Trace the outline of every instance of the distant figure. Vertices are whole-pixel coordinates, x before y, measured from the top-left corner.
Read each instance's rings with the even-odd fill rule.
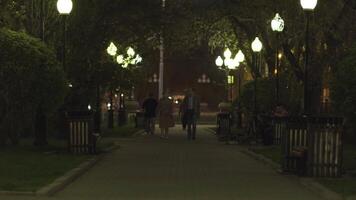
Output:
[[[147,133],[147,134],[151,134],[153,135],[155,131],[155,125],[156,111],[158,104],[157,100],[154,98],[152,93],[149,93],[149,94],[148,98],[144,101],[142,107],[144,111],[145,123],[145,129]]]
[[[159,121],[159,126],[161,130],[161,138],[163,138],[167,139],[168,137],[168,132],[170,127],[174,127],[173,110],[173,103],[172,101],[169,97],[167,91],[159,101],[158,105]]]
[[[196,138],[196,124],[197,120],[200,116],[200,101],[198,97],[195,93],[193,89],[189,89],[187,92],[187,94],[184,99],[182,103],[182,112],[185,113],[186,117],[187,129],[187,134],[188,140],[195,140]]]

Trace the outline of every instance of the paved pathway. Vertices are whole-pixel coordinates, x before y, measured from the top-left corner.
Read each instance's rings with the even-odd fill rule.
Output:
[[[78,200],[83,199],[92,200],[147,200],[195,199],[204,200],[214,199],[219,200],[287,200],[299,199],[308,200],[319,200],[318,196],[304,188],[293,178],[280,175],[265,165],[240,152],[241,148],[235,145],[225,145],[216,141],[215,137],[204,128],[199,127],[196,141],[187,141],[179,126],[172,130],[169,140],[165,140],[155,136],[142,136],[135,139],[118,140],[121,148],[108,155],[97,165],[65,189],[49,199]],[[0,196],[0,200],[29,200],[33,198]]]

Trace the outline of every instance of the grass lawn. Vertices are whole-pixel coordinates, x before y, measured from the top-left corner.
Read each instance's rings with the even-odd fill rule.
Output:
[[[356,195],[356,145],[345,145],[343,152],[343,158],[344,170],[346,171],[346,175],[341,178],[317,178],[316,180],[323,185],[345,197],[350,196]],[[267,147],[251,149],[255,153],[261,154],[271,159],[276,163],[280,163],[281,155],[280,146],[265,146]]]
[[[125,138],[134,136],[132,135],[141,129],[139,128],[135,128],[135,127],[134,123],[129,123],[123,126],[117,126],[110,130],[111,129],[104,129],[103,132],[103,137],[123,137]]]
[[[336,192],[346,197],[348,196],[352,196],[356,195],[356,145],[351,145],[348,144],[344,145],[343,155],[344,161],[343,159],[344,169],[345,170],[347,175],[342,178],[338,179],[317,179],[318,182],[322,184]]]
[[[274,145],[270,146],[266,146],[262,148],[255,148],[249,149],[252,151],[258,154],[261,154],[266,157],[270,159],[276,163],[281,163],[281,147],[278,145]]]
[[[32,140],[22,140],[20,145],[16,146],[8,146],[0,148],[0,190],[13,191],[34,191],[50,183],[68,171],[76,167],[81,163],[91,157],[86,155],[71,155],[66,152],[66,141],[49,141],[50,145],[42,149],[32,146]]]

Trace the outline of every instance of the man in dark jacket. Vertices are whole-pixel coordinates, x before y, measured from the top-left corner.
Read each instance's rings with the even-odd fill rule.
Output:
[[[185,113],[186,117],[187,133],[188,140],[195,140],[196,136],[196,122],[200,115],[200,101],[198,96],[194,93],[194,89],[189,89],[187,93],[187,94],[183,100],[182,105],[182,112]]]
[[[155,123],[156,111],[158,103],[156,99],[154,98],[152,93],[150,93],[148,98],[144,101],[142,107],[144,111],[144,115],[146,124],[146,132],[153,135],[154,133],[155,127]]]

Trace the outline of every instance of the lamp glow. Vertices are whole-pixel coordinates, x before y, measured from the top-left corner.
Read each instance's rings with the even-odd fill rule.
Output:
[[[230,59],[232,54],[229,48],[227,48],[224,52],[224,57],[228,59]]]
[[[222,66],[224,63],[223,58],[222,60],[221,56],[218,56],[215,62],[215,63],[218,67],[222,67]]]
[[[279,13],[278,14],[277,12],[275,16],[271,22],[271,27],[273,31],[282,32],[284,28],[284,20],[280,17]]]
[[[117,48],[113,42],[112,41],[107,49],[107,53],[112,56],[115,56],[117,52]]]
[[[317,4],[318,0],[300,0],[300,3],[303,9],[306,10],[314,10]]]
[[[236,58],[238,62],[243,62],[245,60],[245,56],[241,50],[239,50],[235,58],[235,60]]]
[[[224,65],[228,67],[228,69],[234,69],[233,63],[233,59],[229,58],[225,58],[224,63]]]
[[[129,47],[127,51],[128,56],[133,57],[134,57],[135,53],[134,49],[131,47]]]
[[[283,54],[281,53],[278,54],[278,59],[281,59],[283,56]]]
[[[239,67],[240,63],[240,60],[239,62],[238,56],[234,56],[236,57],[232,60],[232,65],[235,70],[237,67]]]
[[[57,3],[57,8],[58,12],[62,15],[69,15],[72,10],[73,6],[72,0],[58,0]]]
[[[124,62],[124,56],[122,55],[118,55],[116,59],[117,63],[119,64],[123,64]]]
[[[262,44],[258,37],[256,37],[254,41],[252,43],[251,47],[254,52],[260,52],[262,49]]]

